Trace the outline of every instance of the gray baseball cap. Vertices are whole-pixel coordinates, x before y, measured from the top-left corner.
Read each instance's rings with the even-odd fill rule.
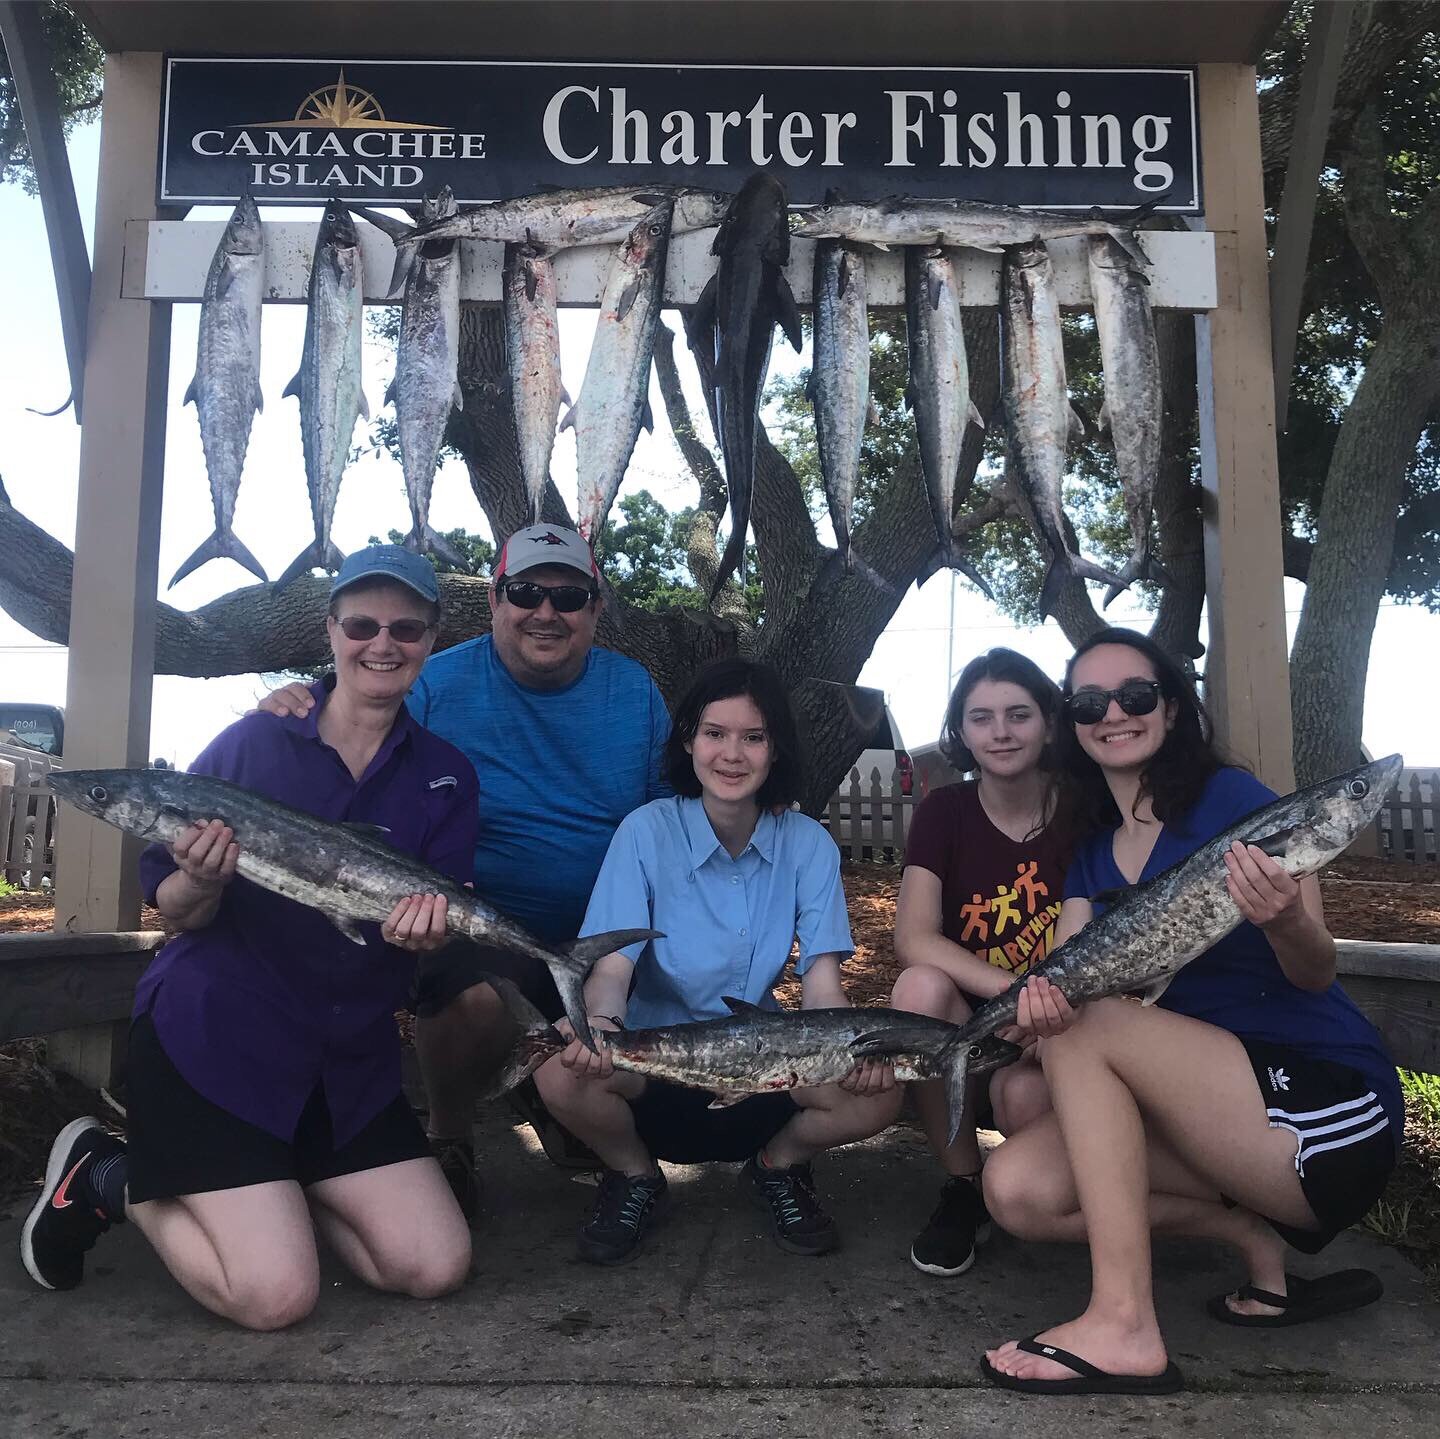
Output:
[[[502,549],[494,571],[494,578],[516,575],[529,569],[548,565],[568,567],[583,573],[589,579],[598,579],[599,573],[592,551],[583,537],[573,529],[554,525],[540,524],[518,530],[509,537]]]

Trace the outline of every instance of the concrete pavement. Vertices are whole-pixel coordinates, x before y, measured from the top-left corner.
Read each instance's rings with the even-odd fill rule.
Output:
[[[1419,1436],[1440,1432],[1440,1310],[1402,1257],[1352,1232],[1315,1261],[1296,1257],[1299,1273],[1364,1264],[1385,1278],[1386,1299],[1353,1317],[1263,1333],[1220,1326],[1203,1314],[1204,1299],[1239,1278],[1225,1255],[1204,1245],[1166,1244],[1159,1249],[1158,1296],[1172,1354],[1190,1379],[1189,1393],[1158,1400],[1032,1399],[984,1388],[976,1357],[991,1342],[1040,1329],[1080,1308],[1089,1272],[1082,1251],[995,1239],[970,1275],[942,1282],[913,1270],[905,1249],[935,1199],[937,1177],[917,1133],[903,1129],[821,1160],[816,1181],[844,1229],[845,1249],[818,1261],[783,1256],[767,1238],[763,1217],[735,1187],[733,1166],[671,1169],[672,1211],[635,1264],[602,1271],[574,1259],[573,1230],[593,1192],[546,1162],[529,1132],[495,1109],[480,1126],[488,1190],[473,1279],[457,1296],[420,1304],[372,1294],[331,1261],[319,1307],[308,1321],[283,1334],[247,1334],[210,1317],[183,1295],[133,1228],[111,1231],[92,1254],[83,1288],[58,1295],[36,1290],[13,1257],[24,1204],[13,1204],[0,1232],[9,1259],[0,1265],[0,1432],[6,1439],[229,1436],[544,1435],[577,1428],[641,1439],[654,1435],[876,1435],[1100,1432],[1332,1436]]]

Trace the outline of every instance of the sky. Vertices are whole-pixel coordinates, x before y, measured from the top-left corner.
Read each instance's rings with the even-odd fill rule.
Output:
[[[79,430],[71,413],[45,419],[26,408],[51,409],[65,400],[69,384],[40,203],[17,186],[0,186],[0,226],[10,281],[0,296],[0,475],[16,508],[69,547],[74,539]],[[1058,626],[1017,627],[968,586],[942,574],[906,596],[858,679],[883,690],[904,743],[912,749],[936,740],[953,677],[973,655],[998,644],[1020,649],[1058,678],[1070,648]],[[312,536],[301,453],[297,403],[280,395],[297,367],[304,329],[304,307],[272,305],[265,310],[262,338],[263,411],[254,422],[234,528],[272,577],[280,573]],[[230,560],[214,560],[165,593],[168,578],[214,527],[195,409],[180,402],[193,373],[199,306],[174,306],[160,564],[161,599],[186,610],[254,581]],[[1378,618],[1367,685],[1364,741],[1374,755],[1400,750],[1411,766],[1440,766],[1440,746],[1431,717],[1434,682],[1416,657],[1440,649],[1440,616],[1386,601]],[[211,737],[250,707],[268,686],[258,674],[203,680],[158,675],[155,682],[150,755],[187,765]],[[398,461],[383,452],[364,455],[347,471],[332,532],[342,552],[410,522]],[[0,701],[65,704],[66,651],[37,639],[0,611]],[[657,437],[642,432],[622,493],[647,488],[671,509],[695,502],[696,490],[662,420]],[[451,459],[436,476],[432,506],[434,527],[489,532],[461,462]],[[579,394],[593,321],[585,311],[562,311],[562,370],[569,393]],[[94,202],[99,124],[76,130],[69,149],[81,211],[88,230]],[[379,413],[394,361],[383,345],[366,343],[364,386],[373,414]],[[574,509],[574,441],[568,431],[556,443],[554,478]],[[1144,628],[1150,616],[1128,595],[1117,601],[1106,618]],[[1303,601],[1303,586],[1286,581],[1286,610],[1291,636]],[[697,423],[705,423],[691,366],[682,357]],[[792,357],[777,346],[775,364],[808,363]],[[193,218],[225,218],[226,211],[201,209]],[[652,409],[664,416],[658,390],[652,386]]]

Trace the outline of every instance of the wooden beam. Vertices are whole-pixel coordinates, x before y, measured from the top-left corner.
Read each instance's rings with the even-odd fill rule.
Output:
[[[1215,236],[1218,304],[1196,321],[1209,648],[1205,668],[1205,699],[1219,739],[1280,794],[1294,789],[1293,746],[1285,620],[1268,283],[1256,74],[1249,65],[1210,64],[1198,66],[1200,123],[1207,227]]]
[[[1355,7],[1354,0],[1335,0],[1312,8],[1305,62],[1294,117],[1294,130],[1276,228],[1271,270],[1272,342],[1275,378],[1275,409],[1279,430],[1285,430],[1303,287],[1318,195],[1319,178],[1326,148],[1337,81]]]
[[[0,1042],[97,1025],[108,1031],[110,1023],[123,1020],[130,1014],[136,984],[166,937],[162,931],[59,935],[47,932],[0,935]]]
[[[81,442],[68,669],[66,767],[143,766],[148,760],[170,330],[170,305],[121,297],[127,221],[155,218],[156,138],[160,121],[161,56],[137,51],[106,59],[95,230],[95,263],[89,315],[85,381],[87,404]],[[57,837],[56,929],[64,932],[137,929],[140,909],[137,862],[140,844],[112,828],[71,810],[61,817]],[[50,1046],[58,1064],[94,1084],[107,1082],[109,1044],[83,1044],[84,1055],[66,1056],[68,1038],[58,1035]]]
[[[40,5],[0,0],[0,30],[24,124],[45,220],[70,379],[75,421],[81,423],[88,309],[91,283],[90,263],[69,164],[51,55],[42,25]]]
[[[1341,985],[1381,1033],[1396,1064],[1406,1069],[1433,1074],[1440,1073],[1440,946],[1417,944],[1385,944],[1337,939],[1337,965]]]

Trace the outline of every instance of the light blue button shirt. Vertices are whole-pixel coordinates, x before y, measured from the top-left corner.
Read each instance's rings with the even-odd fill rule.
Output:
[[[794,939],[799,938],[798,974],[803,975],[818,956],[834,953],[846,958],[853,950],[837,848],[822,825],[798,812],[763,813],[749,844],[738,858],[732,858],[717,838],[699,798],[656,799],[630,814],[619,826],[600,871],[580,933],[584,936],[625,927],[650,927],[665,932],[666,938],[626,950],[637,966],[626,1021],[632,1029],[726,1016],[725,995],[776,1009],[772,989],[786,965]]]

